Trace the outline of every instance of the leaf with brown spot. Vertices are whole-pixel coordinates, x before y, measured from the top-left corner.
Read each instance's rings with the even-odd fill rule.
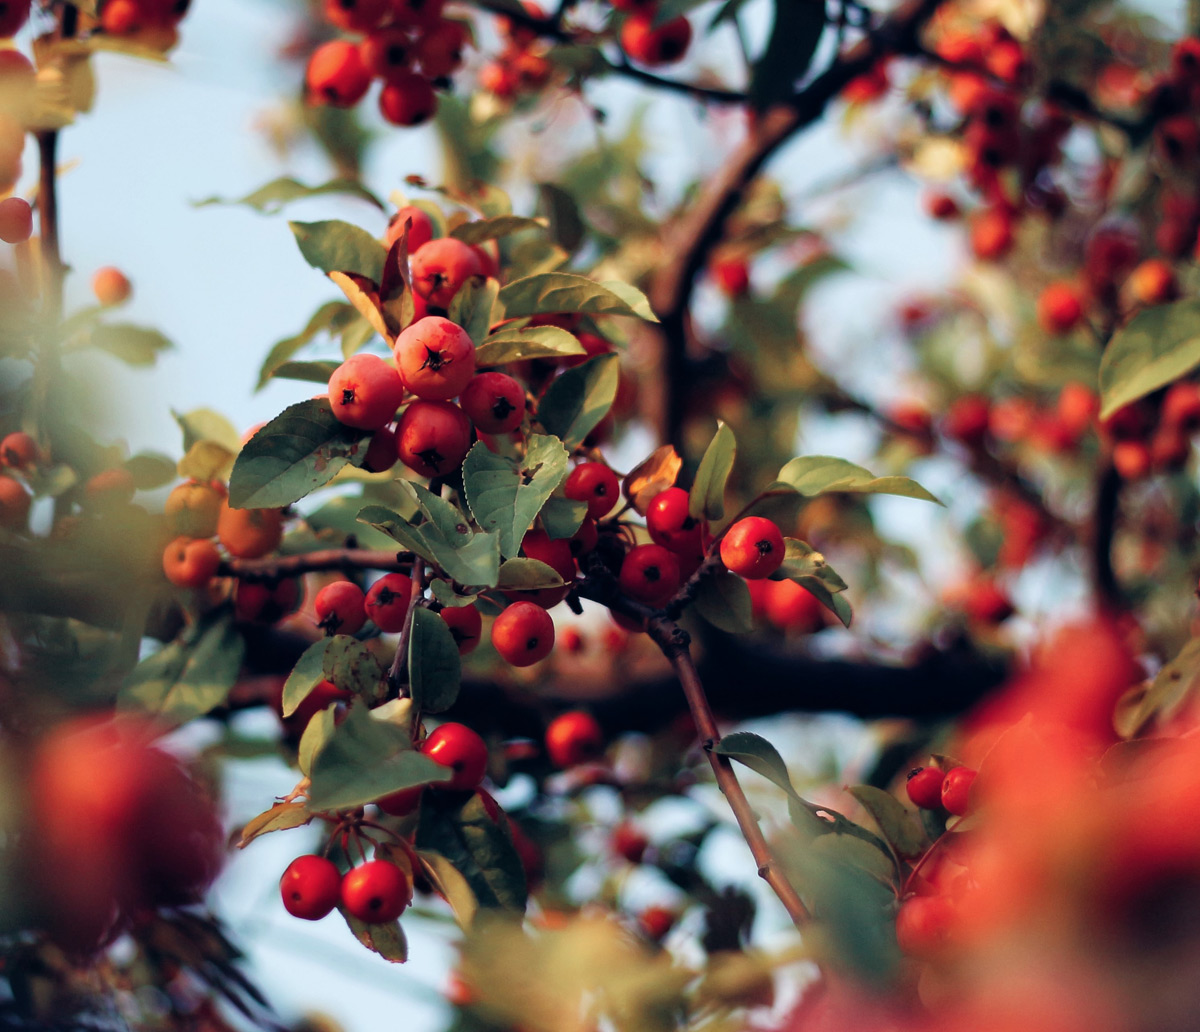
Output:
[[[649,504],[658,493],[674,485],[682,466],[682,459],[671,444],[666,444],[658,448],[647,458],[626,475],[622,488],[625,497],[640,515],[645,515]]]

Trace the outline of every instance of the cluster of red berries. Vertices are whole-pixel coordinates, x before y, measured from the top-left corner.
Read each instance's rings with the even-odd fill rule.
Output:
[[[281,876],[280,889],[284,906],[291,915],[306,920],[320,920],[329,914],[339,903],[351,917],[368,924],[390,923],[398,918],[412,901],[412,883],[408,874],[397,865],[382,859],[371,860],[352,868],[343,875],[332,861],[319,855],[303,855],[292,861]]]
[[[965,766],[956,766],[945,772],[936,765],[912,769],[907,776],[906,789],[910,801],[921,809],[938,810],[957,816],[965,816],[971,809],[971,789],[978,772]]]
[[[110,35],[124,37],[165,52],[174,46],[178,39],[177,28],[190,9],[191,0],[104,0],[99,13],[101,30]]]
[[[318,625],[328,634],[355,634],[369,621],[384,633],[399,633],[406,621],[413,589],[411,577],[394,571],[381,577],[365,592],[356,584],[347,580],[336,581],[323,587],[313,600]],[[468,654],[479,644],[483,619],[475,605],[441,607],[438,611],[454,637],[460,654]]]
[[[539,41],[536,31],[518,23],[510,16],[502,15],[497,17],[497,26],[504,45],[500,53],[479,68],[478,79],[480,87],[506,102],[524,94],[536,92],[544,88],[553,76],[554,66],[548,55],[548,48]],[[522,6],[531,18],[543,20],[547,17],[544,10],[531,0],[523,0]]]
[[[625,15],[619,30],[619,39],[622,49],[635,62],[651,67],[661,66],[677,62],[686,55],[692,40],[692,27],[687,18],[681,14],[658,24],[658,0],[612,0],[612,6]]]
[[[364,37],[357,42],[339,38],[323,44],[312,53],[306,71],[306,92],[310,102],[351,108],[364,98],[374,78],[382,81],[378,107],[386,121],[399,126],[415,126],[427,122],[437,110],[436,89],[463,64],[464,50],[473,37],[468,22],[442,16],[443,0],[323,0],[324,17],[340,30]]]

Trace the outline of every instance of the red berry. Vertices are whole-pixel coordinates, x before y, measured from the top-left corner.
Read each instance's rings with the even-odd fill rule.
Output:
[[[382,924],[397,920],[412,899],[412,889],[408,876],[396,865],[384,860],[371,860],[352,869],[343,876],[340,889],[341,904],[350,915],[367,924]]]
[[[487,769],[488,752],[486,744],[474,730],[460,723],[447,723],[441,725],[432,732],[421,746],[421,753],[454,772],[448,782],[435,784],[435,788],[453,791],[471,791],[479,785]]]
[[[620,587],[628,597],[651,606],[661,606],[675,594],[680,584],[680,572],[679,561],[674,553],[657,544],[644,544],[633,547],[624,557],[619,576]]]
[[[735,298],[743,297],[749,290],[750,282],[748,261],[741,257],[725,257],[712,262],[709,271],[718,289],[728,297]]]
[[[329,914],[337,904],[340,893],[342,877],[336,865],[328,859],[317,855],[305,855],[296,858],[288,866],[280,879],[280,889],[284,907],[292,916],[307,920],[318,920]]]
[[[22,243],[30,239],[33,229],[33,217],[31,207],[25,199],[18,197],[9,197],[0,202],[0,240],[12,244]]]
[[[412,593],[412,580],[402,573],[388,573],[374,583],[365,595],[364,606],[366,616],[384,633],[399,633],[404,625]]]
[[[569,540],[572,553],[577,559],[591,552],[597,545],[599,536],[596,521],[589,517],[585,517],[581,523],[579,528]]]
[[[703,523],[689,514],[689,496],[687,491],[677,487],[670,487],[658,493],[651,502],[646,513],[647,528],[653,541],[678,555],[691,557],[702,554]]]
[[[944,435],[969,447],[978,447],[982,445],[987,436],[991,413],[991,404],[984,395],[968,394],[955,399],[951,404],[946,414],[943,426]]]
[[[366,93],[371,81],[371,74],[363,63],[358,46],[346,40],[334,40],[321,45],[311,55],[306,72],[306,86],[309,96],[319,102],[341,107],[350,107],[358,103]]]
[[[421,785],[396,791],[376,800],[376,804],[383,812],[393,816],[406,816],[416,811],[419,806],[425,786]]]
[[[352,356],[339,366],[330,377],[328,395],[334,414],[342,423],[359,429],[378,430],[393,420],[404,395],[404,386],[395,367],[379,356],[361,353]]]
[[[468,279],[483,273],[478,256],[470,246],[452,237],[434,239],[412,252],[410,263],[413,291],[424,298],[432,305],[442,308],[448,308],[455,294]]]
[[[520,667],[529,666],[548,656],[554,645],[554,625],[552,619],[544,609],[532,602],[520,601],[509,605],[493,622],[491,633],[492,644],[501,657],[513,666]]]
[[[656,905],[645,908],[638,916],[638,923],[649,938],[657,942],[665,937],[675,923],[677,916],[674,911],[666,907]]]
[[[948,943],[955,912],[952,904],[942,896],[920,896],[909,899],[901,905],[896,918],[896,933],[898,946],[906,954],[917,957],[928,957],[941,951]]]
[[[416,45],[409,33],[402,29],[394,27],[386,27],[372,32],[359,44],[360,56],[365,67],[372,76],[390,81],[393,77],[409,71],[415,54]]]
[[[462,392],[461,403],[463,410],[479,430],[488,434],[504,434],[514,430],[521,425],[525,414],[525,393],[520,383],[508,375],[497,372],[484,372],[474,376]]]
[[[417,473],[430,477],[447,474],[460,466],[471,445],[471,428],[467,417],[459,407],[448,401],[431,401],[417,400],[407,407],[397,427],[397,452],[402,462]]]
[[[165,548],[162,561],[164,573],[169,581],[178,587],[195,588],[207,585],[215,575],[222,559],[212,540],[178,537]]]
[[[517,600],[528,600],[546,609],[552,608],[564,599],[576,577],[577,569],[568,539],[551,539],[545,531],[534,529],[525,533],[521,547],[525,557],[541,562],[553,569],[564,582],[564,587],[505,591],[507,597]]]
[[[238,621],[262,624],[275,624],[297,609],[300,603],[302,591],[300,581],[295,578],[286,578],[273,585],[239,580],[234,589],[234,615]]]
[[[0,4],[0,37],[12,37],[25,23],[29,17],[31,9],[31,0],[3,0]]]
[[[0,465],[20,470],[26,470],[40,461],[40,450],[35,440],[29,434],[18,431],[9,434],[0,441]]]
[[[960,816],[965,815],[970,810],[970,792],[978,772],[960,765],[947,772],[942,787],[941,804],[949,813]]]
[[[320,590],[313,601],[319,626],[328,634],[354,634],[361,629],[367,619],[364,592],[355,584],[348,581],[339,581],[327,585]]]
[[[0,477],[0,526],[10,530],[25,529],[31,504],[31,496],[18,481],[10,477]]]
[[[417,57],[423,74],[428,78],[435,79],[451,75],[462,66],[464,58],[463,52],[469,41],[469,32],[463,22],[446,19],[439,22],[422,35],[417,44]]]
[[[599,724],[592,715],[583,711],[570,711],[555,718],[547,727],[545,738],[547,755],[554,765],[561,768],[568,768],[598,756],[603,746],[603,734]]]
[[[344,702],[349,703],[354,697],[351,691],[339,688],[331,681],[321,680],[304,698],[289,717],[283,719],[285,726],[296,735],[301,734],[313,716],[333,705]],[[279,706],[280,712],[282,704],[282,684],[280,688]]]
[[[636,864],[641,863],[649,843],[645,833],[628,821],[624,821],[614,829],[612,841],[612,849],[619,855],[631,863]]]
[[[653,10],[633,14],[624,21],[620,33],[621,46],[632,60],[651,67],[674,63],[684,56],[691,42],[692,28],[686,17],[681,16],[671,19],[659,26],[654,26],[655,16]]]
[[[389,12],[389,0],[324,0],[323,7],[324,17],[335,26],[349,32],[362,33],[369,32],[380,25]]]
[[[620,483],[614,472],[601,462],[585,462],[575,467],[567,478],[564,487],[564,492],[569,499],[586,502],[588,506],[588,516],[596,520],[601,519],[609,513],[620,497]]]
[[[473,604],[464,606],[446,606],[439,611],[439,615],[448,626],[455,639],[460,655],[466,655],[473,651],[480,642],[482,627],[482,618],[478,609]]]
[[[931,810],[935,810],[941,807],[942,788],[945,776],[941,770],[935,767],[924,767],[911,770],[907,776],[906,789],[910,801],[919,808]]]
[[[820,630],[824,625],[824,608],[819,599],[803,586],[791,580],[764,581],[762,608],[767,621],[782,632],[810,633]]]
[[[434,231],[432,219],[426,211],[414,205],[400,207],[389,222],[385,243],[390,248],[401,235],[407,222],[411,219],[411,225],[408,232],[408,249],[410,254],[433,239]]]
[[[390,427],[386,426],[377,430],[371,437],[363,464],[363,469],[369,472],[380,473],[390,470],[395,464],[397,460],[397,444],[395,430]]]
[[[727,569],[747,579],[758,579],[765,578],[778,569],[784,560],[785,547],[782,534],[776,525],[767,518],[752,516],[741,519],[730,528],[721,540],[720,549],[721,559]]]
[[[970,245],[975,256],[981,260],[996,260],[1004,256],[1012,248],[1015,239],[1014,234],[1013,217],[1005,208],[995,207],[986,209],[973,216],[970,222]]]
[[[1055,335],[1061,335],[1069,332],[1081,322],[1083,317],[1083,302],[1078,288],[1068,283],[1059,282],[1051,284],[1042,290],[1037,303],[1037,316],[1039,324],[1046,332]]]
[[[390,77],[380,92],[379,105],[383,117],[391,124],[408,127],[423,124],[433,116],[437,107],[437,97],[430,82],[422,76],[411,72],[396,71]]]
[[[419,398],[427,400],[447,400],[458,395],[471,381],[475,371],[475,347],[468,334],[456,324],[441,316],[427,316],[412,324],[400,333],[394,345],[394,356],[404,386]]]

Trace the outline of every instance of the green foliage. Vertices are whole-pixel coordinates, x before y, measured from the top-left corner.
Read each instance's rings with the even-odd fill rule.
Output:
[[[750,591],[743,579],[722,568],[708,573],[701,582],[693,602],[694,609],[707,621],[723,631],[735,634],[750,633],[754,628],[754,624]]]
[[[644,294],[631,285],[615,281],[597,282],[581,275],[558,272],[549,272],[525,277],[506,284],[499,292],[498,305],[505,318],[567,312],[576,312],[594,315],[623,315],[636,317],[653,322],[657,320]]]
[[[232,199],[215,196],[193,203],[196,208],[217,205],[240,205],[249,207],[261,213],[274,214],[291,202],[325,195],[339,195],[355,197],[365,201],[382,210],[384,206],[382,201],[355,179],[337,178],[315,186],[309,186],[292,177],[283,176],[269,182],[240,198]]]
[[[541,326],[512,328],[505,325],[483,339],[476,351],[476,366],[482,368],[537,358],[558,358],[586,353],[583,347],[573,334],[554,326]]]
[[[867,470],[846,460],[825,456],[795,457],[783,467],[773,488],[790,487],[807,498],[835,492],[897,495],[942,504],[936,497],[910,478],[899,476],[876,477]]]
[[[785,559],[779,569],[770,576],[774,580],[789,579],[804,587],[820,600],[823,605],[834,613],[845,626],[849,628],[852,617],[852,608],[840,593],[847,589],[847,585],[827,563],[823,555],[804,542],[790,538],[785,538]]]
[[[445,510],[439,506],[430,504],[427,497],[419,507],[420,513],[411,521],[382,506],[368,506],[359,513],[359,520],[375,527],[395,540],[404,548],[439,566],[451,578],[463,585],[483,587],[493,586],[498,576],[501,555],[499,534],[472,532],[464,516],[451,506],[449,534],[446,527]],[[435,520],[430,514],[431,509],[444,518]],[[404,486],[414,493],[418,490],[413,484]]]
[[[493,310],[500,288],[497,280],[491,279],[473,278],[463,285],[452,300],[448,313],[449,319],[463,328],[477,345],[484,344],[493,322]],[[477,365],[483,364],[477,354]]]
[[[415,706],[422,712],[439,713],[453,705],[457,697],[461,675],[460,657],[454,637],[446,623],[435,613],[423,607],[417,607],[412,613],[408,658],[409,692]]]
[[[463,223],[451,230],[448,235],[465,243],[476,245],[529,229],[544,231],[547,225],[544,220],[514,215],[502,215],[493,218]]]
[[[289,222],[301,252],[308,264],[326,273],[335,272],[354,273],[378,283],[382,278],[386,252],[382,244],[363,229],[348,223],[334,220],[311,223]]]
[[[349,635],[339,634],[327,639],[327,646],[322,654],[322,666],[324,678],[342,690],[349,691],[371,703],[380,701],[382,684],[385,673],[385,667],[366,644]]]
[[[1186,375],[1200,366],[1200,300],[1191,299],[1141,310],[1125,327],[1116,332],[1104,351],[1100,366],[1099,381],[1102,402],[1101,418],[1107,418],[1124,406],[1161,388]]]
[[[408,946],[405,934],[398,920],[383,924],[366,924],[350,914],[340,905],[338,909],[357,940],[370,950],[392,963],[405,963],[408,958]]]
[[[599,355],[578,366],[565,371],[553,381],[544,394],[538,408],[538,419],[547,431],[560,439],[568,451],[578,447],[586,437],[602,420],[613,404],[619,383],[619,360],[617,354]]]
[[[323,638],[309,646],[295,664],[284,683],[281,708],[283,718],[289,717],[317,685],[325,678],[324,665],[325,652],[330,642],[330,638]]]
[[[344,332],[358,318],[353,306],[340,301],[329,301],[318,308],[300,333],[276,343],[269,352],[261,367],[256,390],[261,390],[285,363],[289,362],[300,349],[323,333],[333,336]]]
[[[90,332],[75,339],[65,350],[69,352],[90,348],[105,352],[132,366],[148,366],[154,364],[161,352],[173,348],[171,341],[158,331],[124,323],[116,324],[102,324],[94,326]]]
[[[736,440],[732,430],[724,422],[719,422],[717,431],[704,454],[689,493],[689,514],[695,519],[718,520],[724,516],[724,497],[727,483],[734,464],[736,453]]]

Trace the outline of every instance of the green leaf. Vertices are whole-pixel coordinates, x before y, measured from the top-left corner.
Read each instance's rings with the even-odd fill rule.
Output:
[[[554,326],[538,326],[515,329],[506,326],[487,336],[477,348],[475,356],[477,367],[482,368],[537,358],[557,358],[587,354],[579,340],[570,332]]]
[[[825,5],[823,0],[775,0],[773,25],[767,46],[754,64],[749,93],[752,103],[760,109],[792,98],[797,81],[805,75],[814,56],[825,25]]]
[[[464,931],[469,929],[478,908],[478,902],[467,880],[446,858],[435,852],[429,851],[418,851],[418,857],[424,871],[437,892],[451,906],[457,922]]]
[[[167,645],[157,653],[144,660],[133,669],[120,693],[119,704],[123,709],[141,710],[171,725],[179,725],[204,714],[224,703],[239,675],[246,644],[227,610],[218,610],[215,615],[197,624],[180,640]]]
[[[303,347],[322,333],[337,334],[357,316],[353,306],[337,300],[327,302],[317,309],[303,329],[293,336],[278,341],[272,348],[261,366],[256,391],[261,390],[283,364],[287,362]]]
[[[559,588],[563,586],[564,582],[559,574],[547,564],[534,559],[520,557],[506,560],[501,566],[496,587],[504,591],[524,591]]]
[[[506,318],[563,312],[635,316],[653,322],[657,320],[644,294],[631,285],[615,281],[598,282],[572,273],[551,272],[532,275],[511,282],[500,290],[498,301]]]
[[[1142,310],[1123,328],[1115,334],[1105,350],[1100,364],[1099,381],[1102,403],[1100,417],[1105,419],[1124,406],[1173,382],[1200,366],[1200,299],[1189,299]]]
[[[372,550],[387,550],[393,548],[393,540],[386,535],[359,522],[358,515],[363,507],[363,496],[341,495],[330,500],[313,512],[305,516],[305,521],[316,534],[324,539],[336,536],[338,545],[345,545],[348,538],[353,537],[357,547]]]
[[[392,963],[405,963],[408,958],[408,948],[407,941],[399,920],[381,924],[370,924],[361,921],[347,912],[343,906],[339,905],[338,909],[357,940],[367,948]]]
[[[619,379],[619,355],[607,354],[595,357],[580,365],[566,370],[550,384],[538,405],[538,419],[548,432],[560,438],[564,446],[570,451],[579,446],[587,435],[599,424],[611,407],[616,395]]]
[[[304,775],[311,777],[314,760],[332,736],[336,727],[336,707],[328,706],[317,713],[310,719],[302,734],[298,749],[297,765]]]
[[[754,628],[750,590],[743,579],[726,570],[716,570],[704,577],[699,586],[693,604],[697,612],[713,626],[733,634],[743,634],[751,632]]]
[[[286,379],[325,385],[340,363],[332,361],[289,361],[281,364],[270,374],[270,378]]]
[[[1175,715],[1183,704],[1200,689],[1200,638],[1191,638],[1175,658],[1161,668],[1144,694],[1133,695],[1127,703],[1119,707],[1117,719],[1120,732],[1131,737],[1139,733],[1156,716],[1169,719]]]
[[[324,656],[331,639],[325,638],[310,645],[301,656],[285,680],[282,696],[282,717],[290,717],[309,694],[325,678],[324,669]]]
[[[549,538],[557,540],[573,536],[578,530],[587,514],[587,503],[552,495],[543,506],[539,515],[543,526]]]
[[[461,662],[456,642],[450,628],[441,617],[424,607],[418,607],[413,611],[408,656],[409,690],[415,706],[423,712],[438,713],[450,708],[457,698],[461,676]]]
[[[875,821],[886,840],[898,856],[908,858],[919,856],[930,843],[924,829],[915,813],[907,809],[891,794],[876,787],[868,785],[858,785],[847,790],[859,802]]]
[[[550,239],[570,254],[575,252],[583,242],[586,230],[575,199],[569,192],[552,183],[542,182],[537,185],[540,210],[545,212],[548,219]]]
[[[717,431],[704,453],[689,495],[689,514],[696,519],[718,520],[724,517],[724,495],[728,479],[734,464],[736,453],[736,440],[733,432],[726,423],[719,421]]]
[[[546,230],[547,226],[546,220],[512,215],[501,215],[493,218],[460,224],[448,235],[465,243],[475,245],[528,229]]]
[[[280,830],[287,830],[308,824],[314,816],[308,809],[306,803],[298,801],[276,803],[268,810],[253,818],[243,827],[237,844],[238,848],[244,848],[252,841],[261,835]]]
[[[200,407],[183,414],[172,411],[173,416],[183,433],[183,449],[186,453],[199,441],[210,441],[220,445],[234,455],[241,449],[241,436],[238,430],[227,418],[212,410]]]
[[[827,456],[809,456],[793,458],[781,469],[776,486],[791,487],[805,497],[815,497],[822,494],[838,492],[897,495],[942,504],[936,497],[910,478],[899,476],[876,477],[867,470],[846,460]]]
[[[235,463],[229,485],[229,504],[236,508],[282,507],[294,503],[331,480],[347,463],[360,467],[365,458],[371,433],[347,426],[336,419],[326,398],[303,401],[291,406],[255,434],[242,449]]]
[[[353,196],[363,200],[382,210],[385,206],[376,196],[355,180],[345,179],[334,179],[316,186],[309,186],[291,177],[285,176],[273,180],[254,191],[240,198],[232,199],[215,196],[192,203],[195,208],[217,205],[237,205],[248,206],[261,213],[274,213],[293,201],[330,194]]]
[[[167,456],[152,452],[143,452],[129,458],[123,465],[133,475],[136,488],[140,490],[151,490],[168,484],[176,478],[176,462]]]
[[[504,815],[497,822],[489,816],[479,795],[474,793],[466,796],[444,793],[427,793],[421,807],[416,839],[418,851],[439,853],[464,877],[480,906],[486,909],[506,909],[524,913],[527,897],[525,875]]]
[[[825,560],[824,556],[806,543],[793,538],[785,538],[785,558],[779,569],[770,576],[774,580],[790,579],[812,593],[817,599],[837,616],[844,626],[849,627],[852,619],[852,608],[840,593],[846,590],[847,585]]]
[[[382,506],[368,506],[359,513],[359,520],[375,527],[401,544],[404,549],[416,553],[442,569],[446,575],[466,586],[490,587],[495,584],[500,564],[500,540],[498,534],[484,533],[455,533],[450,539],[433,519],[423,523],[415,523]],[[402,487],[413,489],[415,485],[403,482]],[[464,526],[466,520],[460,516]]]
[[[796,794],[785,764],[777,749],[767,740],[752,732],[735,732],[723,737],[714,748],[715,753],[734,759],[763,776],[790,795]]]
[[[289,222],[302,254],[309,265],[327,273],[335,271],[354,273],[366,277],[376,283],[381,281],[386,253],[382,243],[365,230],[345,222],[335,220],[310,223]]]
[[[349,635],[339,634],[328,639],[322,655],[322,666],[324,678],[336,685],[339,689],[352,692],[371,702],[376,696],[385,676],[385,669],[378,657],[362,642]]]
[[[171,341],[158,331],[127,324],[106,324],[97,326],[85,341],[64,350],[76,351],[86,347],[94,348],[107,352],[127,364],[137,366],[148,366],[154,364],[160,352],[173,348]]]
[[[466,331],[471,340],[477,344],[485,340],[492,324],[492,310],[500,289],[499,283],[494,279],[485,279],[478,277],[472,277],[457,292],[451,302],[447,317]]]
[[[364,706],[357,704],[350,707],[343,722],[336,727],[313,761],[311,775],[310,808],[320,811],[346,809],[367,804],[386,794],[423,784],[448,780],[448,770],[414,748],[408,732],[405,728],[372,718]]]
[[[450,583],[440,578],[434,578],[430,584],[430,591],[432,598],[444,606],[453,607],[459,607],[473,603],[478,596],[474,594],[466,595],[459,595]]]
[[[463,463],[463,477],[467,499],[476,521],[483,530],[498,532],[500,553],[506,557],[517,556],[523,537],[552,493],[566,477],[568,454],[562,443],[554,437],[531,435],[524,460],[518,463],[494,454],[481,442],[475,443]]]

